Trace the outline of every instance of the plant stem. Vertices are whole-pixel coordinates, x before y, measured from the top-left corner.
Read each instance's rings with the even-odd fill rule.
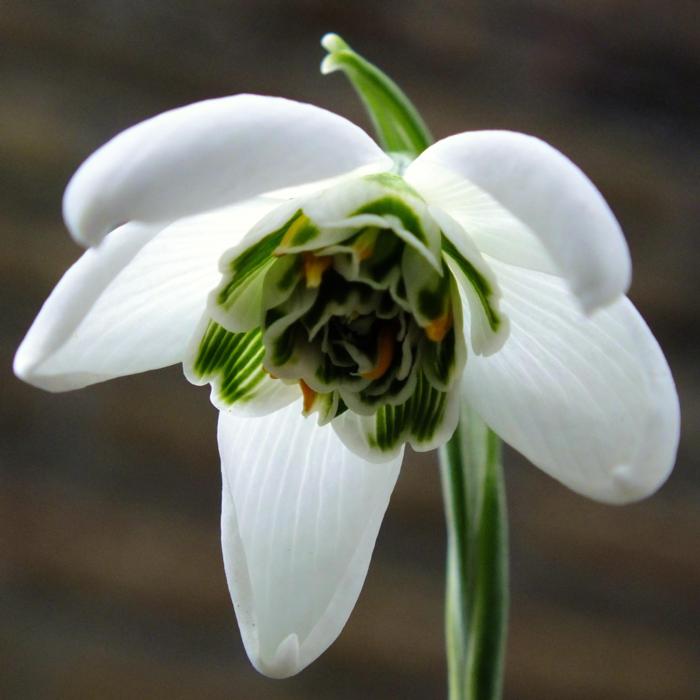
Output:
[[[501,461],[500,440],[473,412],[463,410],[459,426],[451,439],[440,451],[443,490],[446,509],[448,547],[447,557],[446,628],[449,700],[498,700],[502,693],[502,679],[507,623],[508,595],[507,524],[505,494]]]

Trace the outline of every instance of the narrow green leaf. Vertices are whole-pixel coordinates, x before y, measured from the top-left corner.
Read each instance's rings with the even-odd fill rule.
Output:
[[[456,433],[440,452],[448,536],[448,566],[446,619],[449,695],[450,700],[500,700],[502,693],[502,681],[507,623],[508,598],[507,527],[505,496],[498,438],[474,412],[464,409]]]
[[[344,40],[335,34],[326,34],[322,40],[322,46],[329,52],[322,63],[321,70],[324,75],[341,69],[345,73],[364,104],[371,119],[381,145],[387,152],[398,153],[405,153],[414,158],[432,143],[432,138],[426,125],[417,110],[396,83],[375,66],[353,51]]]

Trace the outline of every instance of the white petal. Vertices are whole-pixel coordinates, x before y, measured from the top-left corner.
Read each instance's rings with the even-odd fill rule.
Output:
[[[347,450],[329,426],[318,427],[314,417],[302,418],[299,402],[265,418],[237,419],[223,413],[219,417],[219,442],[223,470],[222,542],[226,574],[244,644],[251,661],[260,672],[273,677],[285,677],[297,673],[319,656],[338,636],[356,602],[367,572],[378,530],[399,472],[401,456],[386,464],[369,464]]]
[[[335,177],[359,168],[388,169],[392,162],[363,131],[345,119],[323,109],[285,99],[252,95],[237,95],[197,103],[164,113],[124,131],[95,152],[78,170],[68,185],[64,198],[64,218],[74,237],[83,244],[94,245],[113,229],[127,221],[166,222],[235,203],[266,192]]]
[[[614,300],[628,289],[631,273],[629,251],[618,223],[600,193],[580,169],[561,153],[537,138],[508,131],[481,131],[461,134],[444,139],[427,149],[406,171],[405,179],[433,204],[445,210],[462,225],[482,250],[504,261],[535,269],[549,271],[548,256],[553,261],[559,274],[565,278],[582,306],[587,312]],[[533,245],[533,237],[542,245]]]
[[[218,259],[224,250],[236,243],[257,220],[278,203],[265,200],[254,200],[245,204],[180,221],[159,232],[154,228],[129,223],[106,238],[99,247],[88,250],[64,275],[45,303],[17,352],[14,368],[17,375],[31,384],[52,391],[66,391],[113,378],[173,364],[183,359],[188,341],[205,308],[207,294],[219,281]]]
[[[470,356],[466,366],[464,384],[467,399],[495,432],[539,467],[575,491],[604,502],[621,503],[641,499],[660,487],[674,465],[679,435],[679,404],[670,371],[658,344],[627,297],[587,317],[582,314],[575,300],[560,278],[490,260],[503,292],[502,305],[511,322],[510,336],[500,351],[490,357]]]

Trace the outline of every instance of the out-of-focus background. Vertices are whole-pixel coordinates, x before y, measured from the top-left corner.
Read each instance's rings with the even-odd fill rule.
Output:
[[[509,451],[506,455],[512,553],[512,605],[505,694],[510,700],[689,700],[700,697],[700,438],[698,223],[700,9],[696,0],[589,0],[582,2],[531,0],[336,2],[328,0],[3,0],[0,16],[0,204],[2,307],[0,441],[0,698],[134,698],[444,698],[445,692],[442,628],[444,531],[436,456],[410,456],[394,495],[359,604],[340,638],[320,660],[293,680],[273,682],[258,675],[246,660],[228,597],[219,550],[219,473],[214,416],[206,390],[189,387],[178,367],[62,395],[47,395],[15,381],[9,366],[16,347],[54,283],[80,253],[64,231],[60,215],[61,190],[79,162],[114,133],[162,110],[211,96],[248,91],[290,97],[322,105],[367,126],[361,107],[342,76],[320,77],[321,34],[335,30],[397,80],[415,101],[438,137],[470,129],[505,128],[538,134],[577,161],[607,197],[627,233],[636,271],[630,294],[659,338],[678,382],[685,426],[676,470],[660,494],[638,505],[613,509],[571,494]]]

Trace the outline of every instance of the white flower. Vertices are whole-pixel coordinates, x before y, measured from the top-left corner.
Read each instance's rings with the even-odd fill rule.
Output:
[[[157,116],[120,134],[90,157],[71,180],[64,198],[64,218],[75,240],[90,248],[64,276],[46,302],[17,353],[14,372],[24,380],[50,391],[70,390],[115,377],[183,362],[192,381],[212,383],[212,398],[221,409],[218,434],[223,468],[222,542],[227,577],[247,653],[259,671],[278,678],[296,673],[322,653],[341,631],[362,587],[379,527],[400,469],[404,441],[426,450],[446,441],[455,425],[458,399],[466,400],[494,431],[539,467],[580,494],[618,504],[647,496],[665,480],[674,462],[679,432],[679,405],[670,372],[654,337],[624,294],[631,278],[629,255],[620,228],[598,191],[570,160],[536,138],[504,131],[464,133],[437,142],[402,171],[365,133],[341,117],[311,106],[276,98],[242,95],[199,103]],[[387,270],[373,278],[366,265],[391,248],[395,254]],[[306,411],[319,410],[319,420],[302,416],[302,386]],[[290,273],[294,294],[279,281]],[[329,273],[338,284],[323,287]]]

